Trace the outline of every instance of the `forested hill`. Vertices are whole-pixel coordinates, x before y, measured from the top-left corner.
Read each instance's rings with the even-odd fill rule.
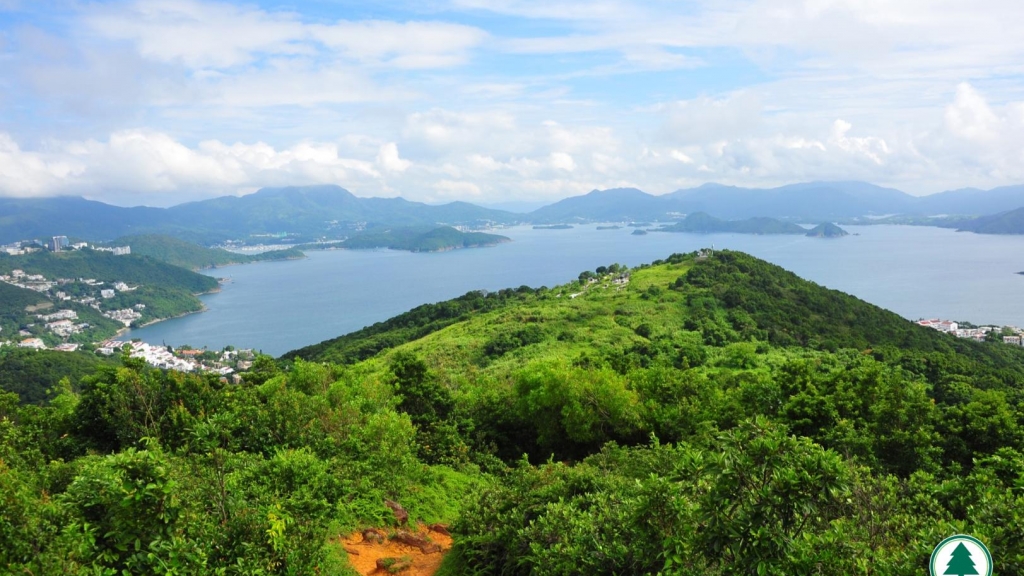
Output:
[[[6,280],[23,287],[4,284],[0,294],[6,294],[11,301],[0,305],[0,342],[18,343],[27,337],[39,337],[48,346],[66,343],[88,344],[108,338],[129,324],[136,326],[201,310],[204,305],[195,295],[216,290],[219,282],[214,278],[141,255],[115,255],[110,252],[86,249],[57,253],[43,251],[14,256],[0,253],[0,275],[7,276]],[[63,315],[72,313],[75,327],[56,330],[45,320],[36,316],[60,311]],[[14,270],[20,270],[25,276],[14,277]]]
[[[971,357],[986,356],[994,348],[982,347],[919,326],[898,315],[841,292],[827,289],[774,265],[742,253],[724,251],[709,259],[677,255],[634,272],[629,283],[615,286],[615,290],[592,305],[589,298],[574,298],[570,310],[587,312],[583,318],[600,323],[596,313],[610,305],[635,306],[651,298],[651,294],[635,289],[640,284],[666,301],[659,316],[644,321],[670,331],[675,323],[700,333],[702,341],[715,345],[754,340],[780,346],[801,346],[819,349],[897,347],[925,352],[957,350]],[[587,280],[549,290],[524,287],[489,293],[471,292],[454,300],[417,307],[411,311],[353,333],[287,353],[284,358],[348,363],[364,359],[382,350],[414,340],[455,323],[473,319],[474,325],[487,332],[497,331],[506,310],[524,306],[540,306],[554,310],[562,308],[572,292],[591,296],[590,278],[600,277],[594,271],[581,274]],[[1024,361],[1024,351],[998,349]],[[583,334],[590,326],[584,321],[573,328]],[[660,277],[660,284],[650,279]],[[558,334],[548,333],[551,340]]]
[[[91,278],[106,282],[123,282],[183,289],[195,294],[211,291],[217,287],[217,279],[144,256],[134,255],[117,256],[111,253],[85,249],[85,250],[56,253],[42,251],[20,256],[0,256],[0,274],[8,274],[15,269],[20,269],[29,274],[40,274],[50,279],[63,278]]]
[[[683,254],[641,267],[602,266],[561,287],[478,293],[421,308],[359,332],[294,353],[281,363],[261,355],[237,386],[210,375],[163,373],[128,357],[81,380],[80,390],[64,388],[45,406],[22,406],[16,396],[0,394],[0,571],[15,574],[353,574],[346,560],[371,549],[363,540],[404,538],[422,522],[455,538],[439,575],[472,574],[676,574],[680,575],[925,574],[932,549],[947,535],[970,533],[990,546],[997,574],[1024,574],[1024,499],[1019,492],[1024,478],[1024,349],[999,342],[972,343],[930,329],[741,253]],[[408,515],[406,527],[394,512],[396,501]],[[407,561],[397,557],[381,564],[386,568]]]
[[[149,234],[145,235],[124,236],[108,243],[107,246],[129,246],[133,255],[151,257],[162,262],[193,270],[235,264],[303,258],[304,254],[297,249],[275,250],[253,255],[240,254],[217,248],[209,248],[167,235]]]

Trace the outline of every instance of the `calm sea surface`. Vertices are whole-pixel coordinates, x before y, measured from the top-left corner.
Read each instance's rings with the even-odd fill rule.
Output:
[[[598,231],[593,225],[564,230],[536,230],[522,226],[499,232],[515,241],[495,247],[423,254],[383,250],[309,252],[309,259],[233,266],[206,271],[210,275],[230,279],[221,292],[202,297],[208,311],[130,331],[129,336],[155,344],[253,347],[274,355],[334,337],[386,319],[422,304],[449,299],[476,289],[495,290],[508,287],[554,285],[574,280],[580,272],[616,262],[631,266],[709,246],[744,251],[774,263],[822,285],[849,293],[912,319],[930,317],[1024,326],[1024,277],[1015,273],[1024,269],[1024,236],[979,235],[929,227],[893,226],[844,227],[853,235],[838,239],[727,234],[704,235],[665,233],[631,236],[632,228]]]

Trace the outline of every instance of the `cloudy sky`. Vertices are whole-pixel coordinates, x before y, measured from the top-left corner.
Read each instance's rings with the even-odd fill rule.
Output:
[[[634,186],[656,194],[708,182],[760,186],[812,180],[866,180],[920,194],[968,186],[985,188],[1024,182],[1024,3],[1017,0],[615,0],[217,1],[195,0],[0,0],[0,196],[81,195],[123,205],[165,205],[212,196],[249,193],[265,185],[336,183],[361,196],[402,196],[420,201],[547,202],[599,188]]]

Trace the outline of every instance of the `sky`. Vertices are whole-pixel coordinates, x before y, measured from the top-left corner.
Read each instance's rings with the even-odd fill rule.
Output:
[[[758,187],[816,180],[865,180],[919,195],[964,187],[986,188],[1024,183],[1024,3],[1017,0],[616,0],[218,1],[192,0],[0,0],[0,197],[78,195],[115,204],[163,206],[216,196],[248,194],[264,186],[335,183],[360,196],[397,196],[433,203],[461,200],[482,204],[545,203],[603,188],[636,187],[656,195],[709,182]]]

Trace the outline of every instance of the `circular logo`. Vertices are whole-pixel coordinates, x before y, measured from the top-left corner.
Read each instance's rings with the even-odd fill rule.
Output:
[[[931,556],[929,566],[931,576],[991,576],[993,567],[991,555],[984,543],[974,537],[965,535],[955,535],[945,539],[937,545]]]

